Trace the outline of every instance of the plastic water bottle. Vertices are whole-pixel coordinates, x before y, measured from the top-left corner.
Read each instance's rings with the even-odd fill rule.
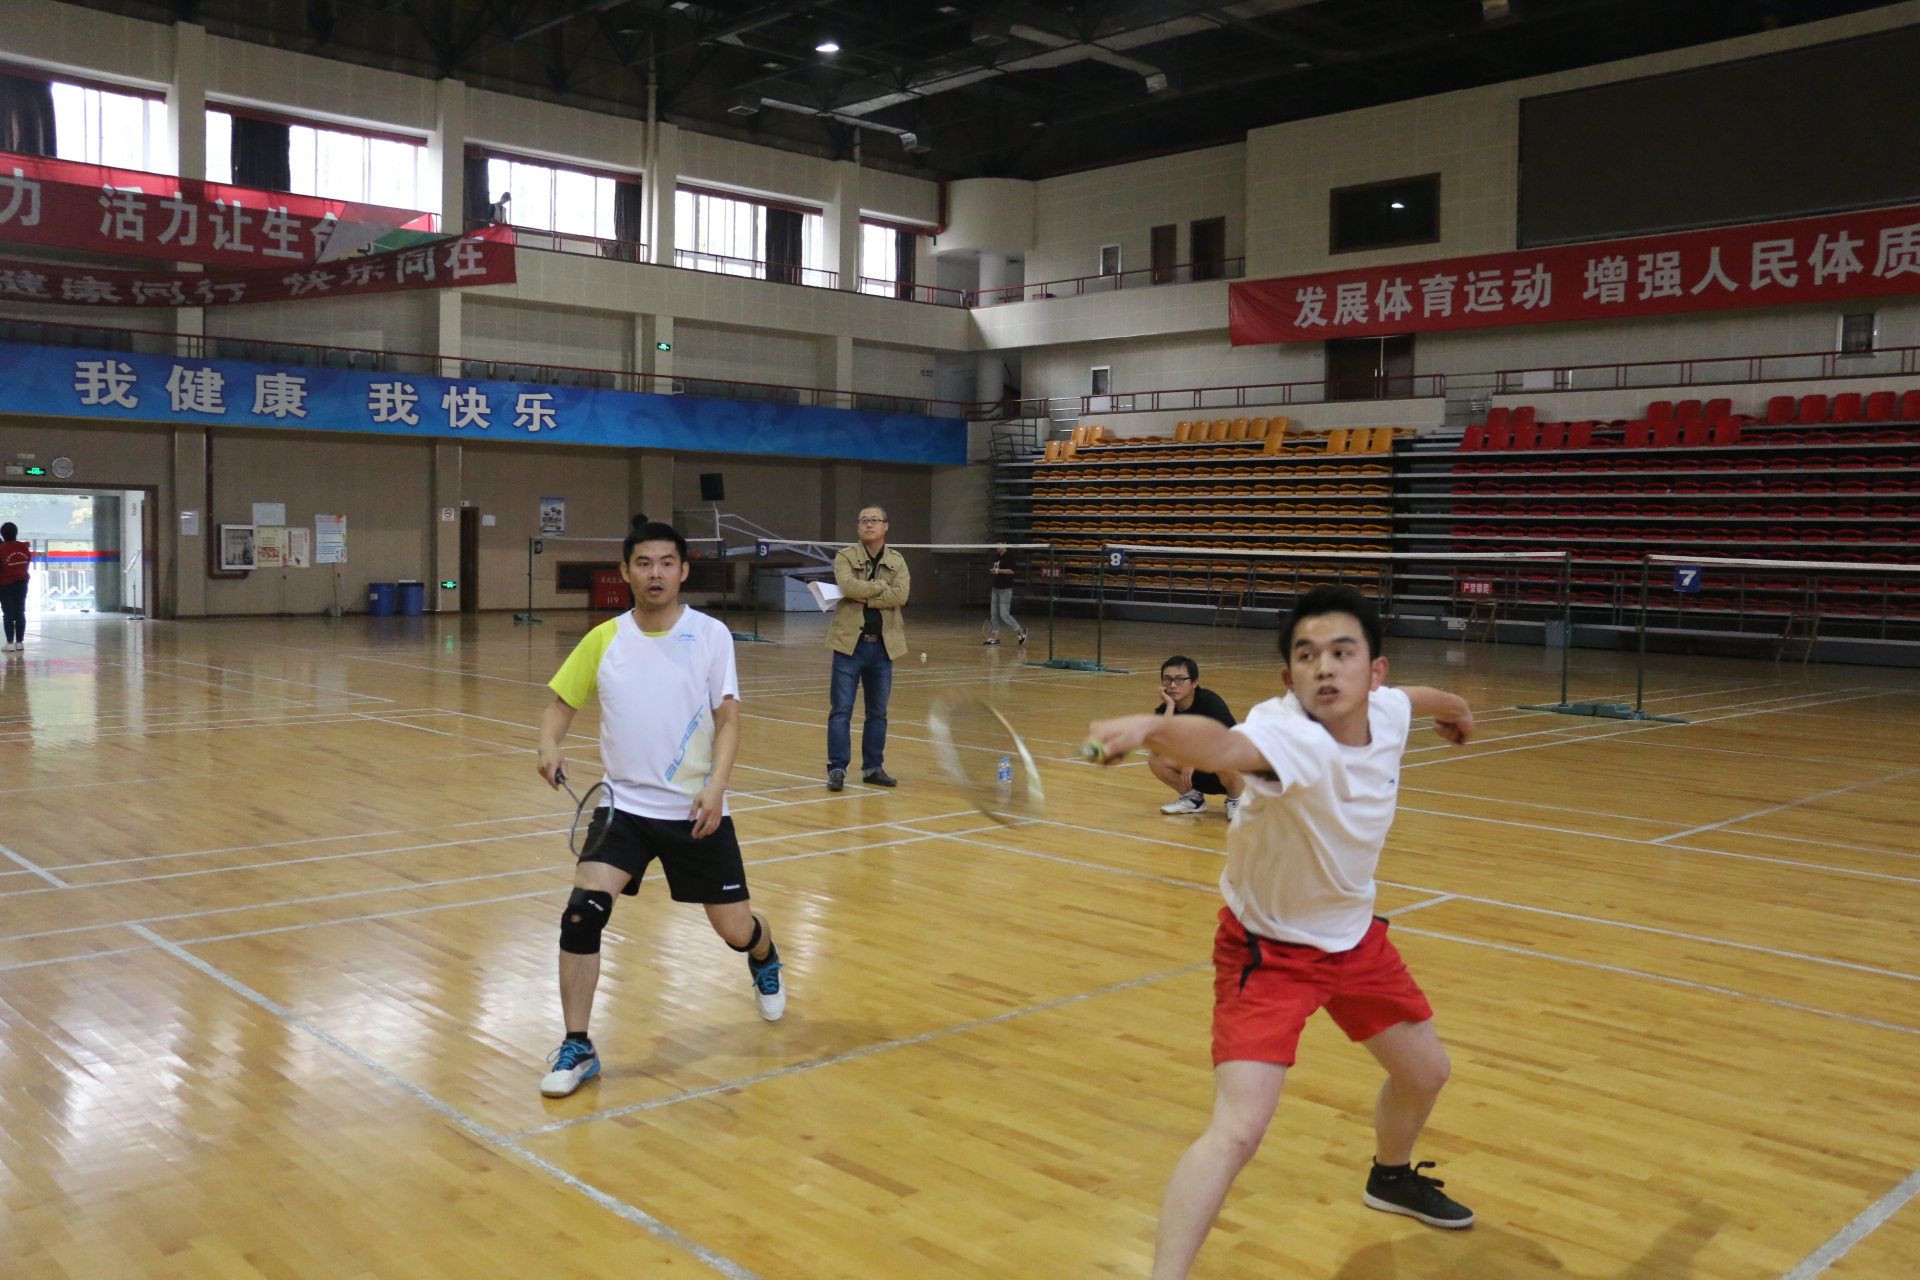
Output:
[[[1003,803],[1010,801],[1012,796],[1013,771],[1010,757],[1001,757],[996,772],[996,795],[999,801]]]

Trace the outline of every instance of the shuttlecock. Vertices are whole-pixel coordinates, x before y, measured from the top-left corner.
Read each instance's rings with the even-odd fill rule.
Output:
[[[919,660],[924,664],[928,659],[928,653],[922,652],[919,656]]]

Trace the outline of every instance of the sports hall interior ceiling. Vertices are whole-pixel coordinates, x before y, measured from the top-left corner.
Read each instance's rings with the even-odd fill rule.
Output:
[[[1039,0],[1021,4],[944,0],[77,0],[88,7],[164,22],[194,20],[218,35],[595,110],[644,118],[651,84],[662,117],[683,126],[816,155],[850,155],[856,128],[866,162],[930,176],[1038,176],[1234,139],[1254,127],[1651,53],[1877,7],[1875,0],[1238,0]]]

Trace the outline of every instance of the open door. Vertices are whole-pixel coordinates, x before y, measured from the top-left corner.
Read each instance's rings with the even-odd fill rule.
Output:
[[[459,509],[459,569],[460,613],[475,614],[479,611],[478,548],[480,513],[477,507],[466,506]]]

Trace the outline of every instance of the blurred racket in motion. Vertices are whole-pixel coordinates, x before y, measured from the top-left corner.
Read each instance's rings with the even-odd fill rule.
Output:
[[[1005,715],[992,706],[960,691],[949,691],[935,697],[929,715],[936,756],[943,771],[968,802],[994,820],[1008,826],[1044,814],[1045,798],[1041,777],[1030,752]]]
[[[604,780],[594,782],[583,795],[577,795],[570,786],[563,767],[555,770],[554,779],[575,802],[575,813],[569,832],[569,847],[577,860],[585,859],[597,850],[606,833],[612,812],[612,792]],[[600,797],[596,805],[596,794]]]

